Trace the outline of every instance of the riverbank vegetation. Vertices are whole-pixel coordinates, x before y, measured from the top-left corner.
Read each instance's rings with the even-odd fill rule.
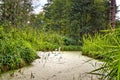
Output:
[[[66,38],[61,36],[54,32],[43,32],[40,30],[34,30],[36,29],[29,27],[31,28],[25,28],[27,27],[23,28],[9,28],[9,30],[5,30],[7,29],[1,26],[0,29],[0,60],[1,64],[0,62],[0,71],[3,72],[9,70],[13,70],[17,68],[19,68],[31,63],[31,62],[37,58],[36,50],[37,51],[52,51],[59,48],[60,47],[62,47],[62,50],[80,50],[80,47],[70,45],[72,41],[68,40],[70,39],[66,39]]]
[[[109,14],[110,9],[109,2],[108,0],[49,0],[47,4],[44,5],[43,10],[43,11],[38,14],[34,14],[32,13],[35,8],[32,6],[32,2],[28,0],[11,0],[13,1],[7,0],[3,0],[0,4],[1,4],[0,9],[0,73],[10,70],[13,70],[24,66],[31,63],[33,61],[37,58],[36,50],[37,51],[52,51],[61,47],[61,50],[67,51],[80,50],[82,49],[84,55],[86,55],[92,57],[96,59],[101,59],[107,62],[108,63],[104,65],[103,64],[104,68],[100,68],[107,73],[108,68],[109,70],[107,75],[106,73],[104,78],[117,79],[119,80],[119,72],[120,74],[119,65],[119,32],[120,32],[119,28],[112,31],[110,26],[109,19],[110,15]],[[118,20],[118,25],[116,26],[119,26],[119,22]]]
[[[105,61],[106,63],[102,65],[102,67],[92,72],[94,73],[95,71],[99,71],[103,72],[99,75],[102,75],[102,80],[106,80],[104,79],[111,80],[119,80],[120,76],[119,73],[120,75],[120,63],[119,65],[120,61],[120,30],[119,28],[115,30],[113,31],[114,30],[109,30],[101,31],[105,34],[95,34],[95,36],[88,35],[84,35],[84,38],[83,39],[84,43],[82,49],[83,54],[94,58],[97,59],[99,59]]]

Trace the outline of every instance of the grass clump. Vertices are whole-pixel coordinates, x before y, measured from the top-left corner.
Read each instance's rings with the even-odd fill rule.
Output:
[[[83,54],[97,59],[101,59],[101,60],[105,61],[105,64],[101,65],[103,66],[98,69],[91,72],[96,74],[96,71],[100,71],[101,73],[98,74],[102,75],[102,80],[120,80],[120,29],[116,29],[115,31],[106,30],[104,34],[96,34],[95,36],[85,35],[83,38],[84,43],[82,48]]]

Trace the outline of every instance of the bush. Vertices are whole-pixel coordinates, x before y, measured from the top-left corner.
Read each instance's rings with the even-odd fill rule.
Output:
[[[72,45],[76,45],[76,41],[74,39],[67,37],[64,36],[63,38],[64,44],[65,45],[67,46]]]
[[[36,53],[33,49],[26,47],[25,47],[21,50],[20,54],[21,58],[26,62],[24,63],[31,64],[29,63],[33,62],[33,59],[34,61],[37,57]]]
[[[0,42],[0,71],[3,72],[8,70],[12,70],[22,67],[27,64],[29,64],[35,59],[37,55],[35,51],[32,49],[30,44],[23,40],[21,41],[22,40],[17,40],[11,39],[7,38],[9,39],[1,39]]]

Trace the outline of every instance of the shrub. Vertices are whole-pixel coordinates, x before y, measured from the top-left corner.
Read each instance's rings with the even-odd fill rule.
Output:
[[[31,48],[30,44],[24,44],[25,42],[24,40],[23,42],[19,40],[12,40],[14,39],[10,40],[12,39],[7,40],[3,39],[5,40],[0,40],[0,70],[3,72],[9,70],[13,70],[21,67],[32,62],[36,57],[37,56],[35,51]]]
[[[37,57],[36,53],[33,49],[26,47],[24,47],[20,53],[21,58],[28,64],[31,64],[29,63],[33,62],[33,59],[34,61]]]
[[[76,45],[76,41],[74,39],[67,37],[64,36],[63,38],[64,44],[65,45],[67,46],[72,45]]]

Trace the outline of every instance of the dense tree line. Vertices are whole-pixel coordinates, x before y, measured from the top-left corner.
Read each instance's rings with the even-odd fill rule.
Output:
[[[48,0],[48,2],[44,7],[44,11],[42,14],[36,15],[32,14],[31,16],[31,12],[33,9],[31,5],[31,0],[11,0],[13,1],[7,0],[1,0],[0,11],[0,23],[2,24],[6,22],[7,23],[12,24],[16,26],[19,24],[23,26],[22,24],[24,24],[25,25],[28,21],[31,22],[32,26],[37,27],[43,26],[43,24],[44,22],[45,30],[51,30],[56,31],[61,34],[66,35],[70,37],[76,38],[80,38],[83,34],[89,33],[93,34],[96,32],[97,32],[102,29],[107,29],[109,25],[109,1],[107,0]]]
[[[59,33],[67,36],[77,40],[81,39],[81,38],[83,34],[93,34],[100,31],[101,30],[110,28],[109,27],[109,12],[110,10],[109,5],[109,1],[107,0],[50,0],[49,3],[44,6],[45,18],[49,20],[46,21],[48,21],[46,27],[49,29],[59,32]]]

